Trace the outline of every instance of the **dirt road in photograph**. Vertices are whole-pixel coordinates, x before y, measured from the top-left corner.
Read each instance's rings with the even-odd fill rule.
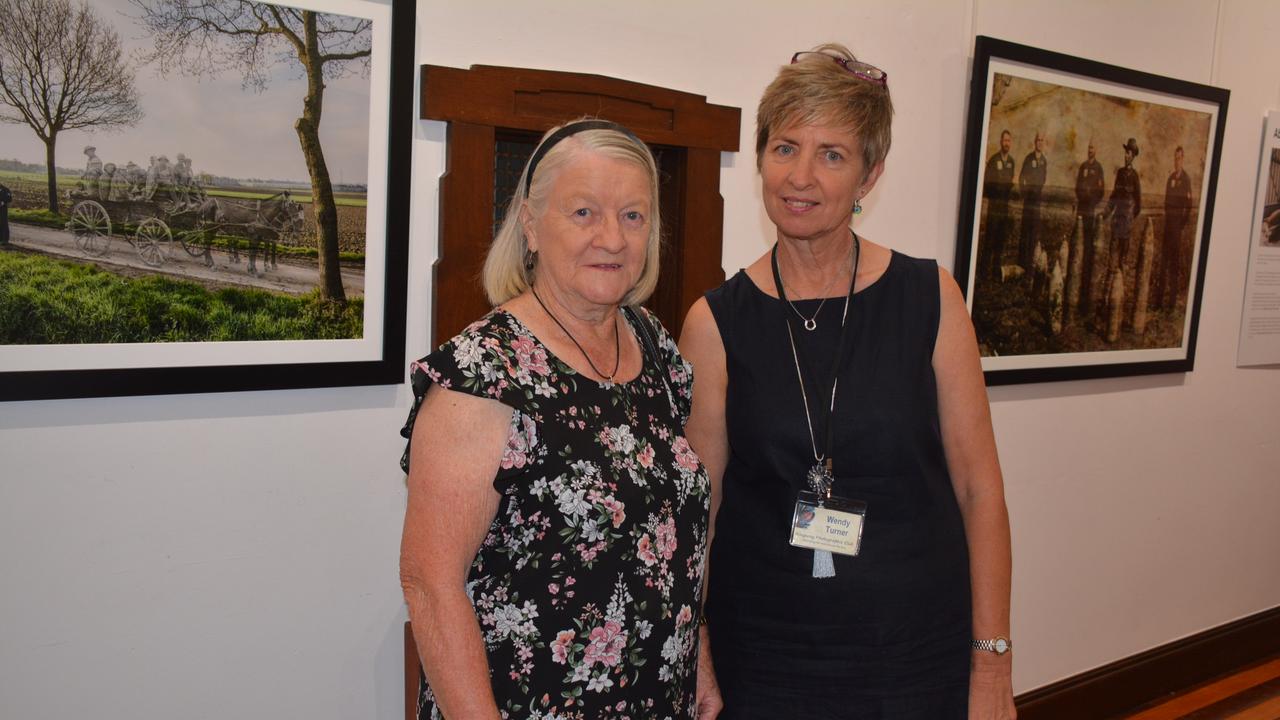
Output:
[[[236,286],[256,288],[297,295],[312,291],[317,285],[317,260],[310,258],[287,258],[280,256],[276,267],[265,270],[262,256],[257,257],[258,276],[250,275],[247,270],[249,258],[247,248],[240,252],[239,262],[235,263],[224,249],[215,249],[212,254],[213,266],[206,266],[204,256],[190,256],[178,241],[173,242],[162,265],[155,268],[143,262],[137,251],[124,236],[112,235],[108,251],[101,257],[90,257],[77,248],[73,234],[69,231],[10,222],[11,243],[16,247],[64,258],[85,264],[94,264],[106,270],[128,276],[160,275],[193,281],[209,286]],[[343,266],[341,270],[344,287],[349,298],[364,296],[364,269]]]

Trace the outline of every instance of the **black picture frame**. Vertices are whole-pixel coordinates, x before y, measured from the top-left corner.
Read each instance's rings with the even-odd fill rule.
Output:
[[[292,361],[299,353],[291,353],[288,360],[237,362],[234,357],[220,364],[169,364],[145,357],[146,344],[139,347],[138,362],[118,362],[112,366],[69,369],[26,369],[16,371],[0,366],[0,401],[176,394],[394,384],[402,382],[406,374],[405,351],[411,165],[414,107],[416,0],[392,0],[389,12],[383,10],[373,29],[374,57],[380,57],[379,42],[390,46],[380,54],[386,64],[384,73],[374,73],[370,91],[373,102],[385,98],[386,134],[370,132],[370,154],[376,157],[374,139],[386,138],[385,197],[378,205],[384,208],[382,263],[379,281],[368,285],[381,287],[381,317],[364,323],[379,330],[380,346],[376,339],[355,353],[339,344],[354,341],[277,341],[311,343],[315,348],[314,360]],[[379,174],[371,167],[370,179]],[[258,355],[270,355],[270,347]]]
[[[1228,90],[1125,68],[979,35],[976,39],[969,98],[955,269],[977,332],[986,384],[993,385],[1185,372],[1193,370],[1204,277],[1229,96]],[[1131,163],[1141,186],[1135,204],[1132,177],[1126,172],[1118,194],[1114,184],[1130,147],[1140,148]],[[1183,148],[1183,176],[1171,169],[1178,146]],[[1101,167],[1086,162],[1089,146],[1094,145]],[[1002,134],[1009,129],[1011,151],[1001,152]],[[1097,201],[1096,177],[1102,178],[1102,198]],[[1023,185],[1023,167],[1031,168]]]

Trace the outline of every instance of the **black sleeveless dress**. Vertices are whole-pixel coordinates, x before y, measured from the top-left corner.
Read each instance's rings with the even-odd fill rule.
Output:
[[[791,308],[763,292],[741,271],[707,296],[726,351],[728,381],[726,415],[730,450],[711,555],[707,612],[713,656],[726,705],[722,720],[765,718],[944,720],[966,718],[971,629],[968,554],[963,524],[946,465],[939,427],[932,356],[939,320],[939,283],[936,262],[893,253],[884,276],[854,296],[849,309],[846,358],[840,370],[832,446],[836,495],[865,501],[868,508],[859,556],[834,555],[835,578],[812,578],[812,551],[788,545],[794,501],[814,460],[785,319]],[[813,333],[795,326],[811,409],[837,355],[844,298],[832,298],[821,308]],[[807,318],[818,309],[819,300],[796,302]]]

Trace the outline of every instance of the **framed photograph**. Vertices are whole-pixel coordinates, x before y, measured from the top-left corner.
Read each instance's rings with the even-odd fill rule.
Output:
[[[970,96],[955,271],[975,324],[987,385],[1190,371],[1193,366],[1204,274],[1229,93],[1220,89],[980,36],[976,40]]]
[[[415,0],[288,0],[288,4],[238,0],[16,0],[17,5],[39,6],[40,32],[26,33],[19,20],[0,27],[0,66],[19,69],[0,78],[0,295],[0,401],[391,384],[404,380],[407,257],[414,80]],[[63,113],[55,130],[40,118],[49,107]],[[26,92],[29,87],[54,87],[54,96]],[[77,92],[56,96],[63,84]]]
[[[1276,290],[1280,285],[1280,111],[1271,111],[1267,116],[1260,160],[1253,221],[1237,358],[1237,366],[1280,365],[1280,310]]]

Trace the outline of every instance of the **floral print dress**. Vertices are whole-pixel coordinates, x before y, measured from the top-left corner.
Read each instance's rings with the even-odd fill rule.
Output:
[[[514,408],[507,445],[493,486],[504,498],[470,569],[467,587],[483,633],[495,698],[504,718],[542,720],[692,718],[695,687],[699,612],[709,512],[709,486],[705,471],[682,433],[692,397],[692,375],[669,334],[645,311],[638,312],[656,331],[658,359],[646,355],[642,374],[628,383],[598,382],[581,375],[552,354],[517,318],[503,310],[496,310],[411,367],[415,401],[402,434],[410,438],[418,408],[430,384],[495,400]],[[442,718],[425,681],[420,694],[419,718]]]

